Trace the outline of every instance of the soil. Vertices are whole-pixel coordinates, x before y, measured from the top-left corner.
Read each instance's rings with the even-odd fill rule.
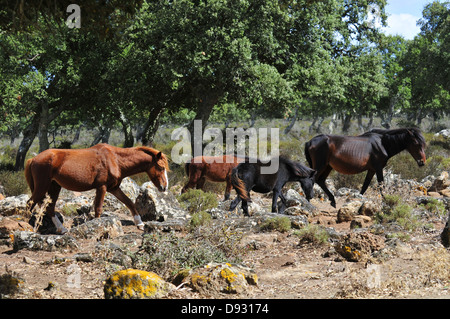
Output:
[[[250,288],[244,295],[217,295],[211,297],[220,298],[296,299],[301,298],[316,299],[343,298],[450,298],[449,278],[439,278],[439,261],[448,260],[449,251],[440,244],[439,235],[445,225],[441,222],[436,222],[433,231],[413,235],[410,240],[393,248],[387,256],[374,258],[365,262],[349,262],[338,255],[330,245],[300,244],[299,239],[292,231],[285,233],[275,232],[257,232],[248,234],[243,238],[244,243],[257,242],[257,247],[246,254],[244,258],[244,264],[253,268],[258,277],[258,285]],[[49,298],[64,299],[104,299],[103,284],[106,278],[121,266],[86,260],[74,261],[75,254],[93,252],[97,242],[88,239],[80,240],[78,251],[61,251],[53,252],[22,250],[15,252],[9,246],[0,246],[0,257],[1,273],[7,270],[24,281],[24,289],[11,297],[21,299],[45,299]],[[339,232],[350,232],[350,223],[336,223],[337,209],[330,206],[328,201],[315,202],[321,213],[309,222],[335,228]],[[181,286],[167,297],[168,299],[183,298],[206,298],[187,287]],[[143,234],[132,223],[125,223],[123,227],[125,234]],[[131,215],[123,213],[122,219],[131,221]],[[337,198],[338,209],[343,203],[343,199]],[[262,197],[269,205],[270,199]],[[448,269],[448,264],[443,265]]]

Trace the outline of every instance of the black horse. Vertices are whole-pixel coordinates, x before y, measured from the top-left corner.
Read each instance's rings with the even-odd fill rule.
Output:
[[[234,210],[241,199],[244,216],[249,216],[248,209],[248,202],[251,202],[250,195],[251,190],[260,193],[267,193],[273,190],[272,208],[272,212],[277,212],[277,200],[279,196],[286,207],[286,200],[281,191],[282,187],[288,182],[299,181],[308,201],[313,197],[313,193],[314,179],[316,171],[296,162],[283,157],[272,158],[268,163],[262,163],[261,161],[251,162],[247,158],[245,162],[241,163],[232,170],[231,182],[238,195],[233,201],[230,206],[230,210]],[[263,169],[271,166],[275,160],[278,160],[278,169],[273,173],[265,173]]]
[[[366,191],[374,175],[376,174],[378,183],[383,183],[383,169],[389,159],[403,150],[407,150],[416,161],[419,166],[423,166],[426,160],[425,151],[426,142],[419,129],[413,128],[402,128],[390,130],[375,129],[358,136],[319,135],[313,138],[305,144],[305,156],[310,166],[317,171],[316,182],[325,192],[331,201],[331,206],[336,207],[335,199],[332,193],[327,188],[325,181],[332,169],[344,174],[357,174],[367,170],[366,177],[361,190],[361,195]]]

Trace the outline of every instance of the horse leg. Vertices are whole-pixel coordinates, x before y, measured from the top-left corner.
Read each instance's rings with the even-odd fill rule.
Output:
[[[382,169],[377,169],[376,173],[378,185],[382,198],[384,198],[383,192],[384,180],[383,173]]]
[[[203,175],[202,178],[201,176],[197,182],[196,189],[200,189],[203,190],[204,185],[206,181],[206,179]]]
[[[224,200],[225,201],[229,199],[232,187],[231,180],[231,174],[229,174],[228,176],[227,174],[226,183],[226,187],[225,191]]]
[[[231,202],[230,206],[229,211],[233,211],[239,203],[241,200],[242,199],[238,196]]]
[[[248,210],[248,204],[247,200],[244,200],[243,198],[242,203],[242,207],[244,216],[250,217]]]
[[[363,195],[367,189],[375,173],[375,171],[369,170],[368,171],[364,181],[362,188],[360,192],[361,195]]]
[[[332,167],[331,166],[327,166],[325,170],[319,175],[316,181],[316,182],[324,191],[329,198],[331,202],[332,203],[330,203],[332,207],[336,208],[336,204],[334,195],[331,192],[327,187],[325,181],[332,169]]]
[[[104,197],[106,193],[107,188],[106,185],[103,185],[96,189],[96,195],[94,200],[94,204],[95,218],[99,218],[101,216],[103,207]]]
[[[281,191],[280,192],[279,197],[280,197],[282,204],[281,208],[279,212],[280,214],[284,213],[285,210],[287,206],[287,201],[285,197]]]
[[[277,211],[277,202],[279,195],[280,197],[281,192],[282,191],[278,189],[274,189],[273,192],[272,204],[271,211],[274,213],[278,212]]]
[[[50,197],[51,201],[48,205],[46,211],[46,213],[50,216],[52,221],[56,228],[57,233],[63,234],[67,232],[68,231],[63,225],[59,219],[55,214],[55,208],[57,199],[58,199],[61,188],[59,184],[54,181],[52,181],[48,193]]]
[[[111,193],[124,204],[131,211],[135,224],[139,230],[144,230],[144,224],[139,214],[136,209],[135,205],[123,192],[118,186],[116,189],[108,191]]]

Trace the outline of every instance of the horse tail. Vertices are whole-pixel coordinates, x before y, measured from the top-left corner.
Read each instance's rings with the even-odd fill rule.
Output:
[[[33,176],[31,171],[31,167],[32,159],[28,159],[25,165],[25,169],[24,172],[27,183],[29,187],[32,192],[34,191],[34,181]]]
[[[247,201],[249,200],[244,182],[238,177],[238,173],[237,169],[233,169],[231,177],[231,182],[237,193],[240,198]]]

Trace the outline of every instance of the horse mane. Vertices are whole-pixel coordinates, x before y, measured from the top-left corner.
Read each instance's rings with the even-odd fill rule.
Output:
[[[165,170],[170,172],[168,159],[166,155],[158,150],[151,147],[145,146],[140,146],[135,148],[140,151],[141,151],[150,155],[154,157],[156,157],[158,153],[161,153],[161,157],[160,160],[161,160],[163,164],[163,168],[167,169]]]
[[[300,177],[310,177],[313,170],[305,166],[300,164],[301,163],[292,160],[283,156],[279,156],[279,161],[284,163],[293,173],[294,174]]]
[[[412,139],[417,141],[422,147],[426,147],[426,142],[421,132],[418,128],[409,128],[389,129],[391,130],[383,129],[379,129],[375,128],[361,135],[364,136],[368,136],[371,134],[377,134],[381,136],[382,141],[384,145],[390,147],[390,152],[394,153],[398,153],[399,151],[403,150],[405,145]]]

